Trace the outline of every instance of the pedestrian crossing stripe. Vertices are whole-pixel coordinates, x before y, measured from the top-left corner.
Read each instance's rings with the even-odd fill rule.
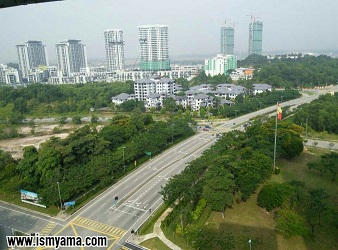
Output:
[[[82,227],[83,227],[87,228],[91,230],[92,229],[98,232],[99,232],[113,236],[115,236],[119,238],[123,236],[126,232],[127,231],[116,227],[115,227],[102,223],[91,220],[86,218],[80,217],[76,217],[72,222],[72,224]]]
[[[56,226],[56,223],[52,222],[49,222],[45,227],[40,233],[41,236],[46,236],[50,234],[48,233],[51,233]]]

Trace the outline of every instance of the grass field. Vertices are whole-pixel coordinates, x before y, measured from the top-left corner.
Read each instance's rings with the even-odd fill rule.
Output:
[[[165,211],[168,208],[165,204],[161,205],[147,221],[138,229],[139,235],[144,235],[152,233],[154,229],[154,226],[156,222],[159,218]]]
[[[304,139],[308,138],[309,139],[315,139],[331,141],[338,141],[338,135],[336,134],[330,134],[326,132],[317,132],[312,130],[308,132],[307,137],[305,130],[302,135],[304,138]]]
[[[157,237],[156,238],[152,238],[141,243],[140,245],[150,249],[153,250],[170,250],[170,248],[166,245]]]
[[[213,212],[207,221],[216,227],[232,233],[235,237],[236,244],[236,249],[249,249],[248,239],[252,239],[252,249],[295,249],[299,250],[338,249],[338,230],[332,224],[332,217],[328,216],[323,221],[321,226],[317,226],[315,232],[315,238],[308,236],[306,238],[298,237],[289,239],[285,239],[274,230],[275,221],[274,218],[274,212],[269,213],[256,204],[257,195],[262,187],[262,185],[253,196],[248,200],[239,204],[235,204],[233,208],[225,210],[225,218],[219,213]],[[307,189],[316,188],[324,188],[330,196],[329,201],[329,207],[337,209],[338,205],[338,187],[337,182],[332,182],[329,175],[320,177],[318,173],[313,170],[309,170],[306,164],[316,158],[318,155],[326,151],[316,149],[315,152],[304,151],[301,156],[296,158],[291,161],[283,160],[279,161],[278,165],[281,169],[281,173],[268,181],[284,182],[288,182],[292,180],[297,180],[305,182]]]

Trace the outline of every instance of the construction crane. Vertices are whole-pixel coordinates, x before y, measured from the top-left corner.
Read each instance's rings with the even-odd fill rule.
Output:
[[[252,14],[248,14],[245,16],[249,16],[251,19],[251,23],[253,23],[255,21],[257,21],[255,20],[261,18],[257,16],[251,13]]]
[[[226,26],[227,21],[228,21],[232,20],[230,19],[225,18],[224,25]]]

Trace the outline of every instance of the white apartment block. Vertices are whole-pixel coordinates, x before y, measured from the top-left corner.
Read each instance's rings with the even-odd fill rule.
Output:
[[[63,76],[49,77],[48,82],[50,84],[81,84],[90,83],[96,80],[95,79],[93,76],[76,75],[72,75],[74,76]]]
[[[143,26],[139,26],[139,35],[140,57],[140,70],[153,71],[170,70],[169,49],[168,26],[164,25],[145,25]]]
[[[107,68],[107,72],[111,72],[115,70],[124,70],[125,66],[124,50],[123,31],[120,29],[110,29],[112,30],[108,30],[104,31],[105,45],[106,52]]]
[[[208,75],[212,76],[219,75],[229,75],[228,71],[231,69],[236,69],[237,67],[237,57],[233,55],[229,55],[219,54],[216,57],[205,60],[205,68],[204,66],[205,74]]]
[[[19,64],[19,68],[22,74],[22,78],[27,79],[29,70],[36,68],[40,66],[48,66],[48,61],[47,57],[46,46],[43,45],[41,41],[28,41],[24,43],[19,45],[16,45],[18,57]]]
[[[176,84],[174,80],[169,78],[157,78],[153,79],[144,79],[138,80],[134,82],[134,89],[135,99],[140,101],[141,100],[146,100],[149,95],[155,93],[160,94],[164,94],[162,95],[167,96],[174,95],[176,92]]]
[[[37,68],[29,70],[27,81],[31,83],[35,83],[48,82],[48,71],[49,70],[40,68]]]
[[[80,71],[80,75],[83,75],[96,77],[102,80],[103,81],[105,81],[107,76],[107,71],[105,66],[94,66],[96,67],[91,67],[81,68]]]
[[[159,71],[153,72],[155,71],[142,71],[138,70],[120,71],[107,72],[106,77],[106,81],[109,82],[113,82],[120,81],[124,82],[129,80],[133,81],[140,80],[146,78],[163,77],[172,78],[170,79],[184,78],[189,80],[190,79],[197,75],[191,71],[187,69],[188,70],[180,69],[182,70]]]
[[[8,65],[2,64],[0,64],[0,83],[11,84],[16,84],[20,83],[18,70],[7,66]]]
[[[62,76],[72,76],[74,72],[75,73],[79,73],[81,68],[86,68],[87,66],[87,58],[86,54],[85,45],[81,44],[81,40],[70,40],[66,41],[63,41],[57,44],[56,45],[56,52],[57,56],[58,70],[62,72]]]

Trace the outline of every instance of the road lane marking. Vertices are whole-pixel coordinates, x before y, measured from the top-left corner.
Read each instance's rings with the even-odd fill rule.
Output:
[[[95,221],[85,218],[78,217],[72,221],[72,224],[75,225],[94,231],[105,234],[108,234],[112,236],[120,237],[126,233],[126,230],[122,229],[103,223]],[[115,230],[113,235],[109,232],[114,229]]]
[[[121,204],[124,206],[135,209],[135,210],[139,210],[145,212],[146,210],[136,207],[129,205],[125,204]]]
[[[49,222],[45,227],[40,233],[41,236],[46,236],[50,234],[48,233],[51,233],[54,229],[56,227],[56,223],[52,222]]]
[[[52,221],[38,216],[37,216],[27,213],[16,210],[10,208],[4,207],[0,205],[0,208],[4,208],[3,209],[12,211],[18,213],[26,215],[32,217],[43,220],[48,222]],[[60,224],[62,223],[54,222],[57,224],[61,226],[63,226],[66,224]],[[58,220],[60,219],[56,219],[51,217],[50,218],[54,220]],[[14,217],[13,220],[16,220]],[[10,216],[7,218],[11,218]],[[46,217],[48,217],[47,215]]]
[[[73,231],[75,236],[76,236],[77,238],[78,234],[73,224],[73,223],[70,224],[72,231]],[[83,246],[82,248],[81,246],[80,249],[84,250]]]

